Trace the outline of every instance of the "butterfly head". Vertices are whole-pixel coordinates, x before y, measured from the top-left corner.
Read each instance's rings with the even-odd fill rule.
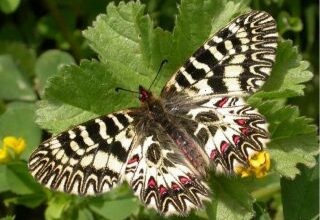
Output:
[[[143,103],[149,100],[150,100],[150,99],[152,96],[151,92],[146,89],[142,86],[140,84],[139,89],[139,100]]]

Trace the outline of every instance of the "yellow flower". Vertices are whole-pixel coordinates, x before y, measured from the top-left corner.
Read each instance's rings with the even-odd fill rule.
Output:
[[[267,173],[270,168],[270,156],[268,152],[263,151],[256,154],[250,158],[249,162],[252,168],[252,171],[256,176],[258,178],[264,177]]]
[[[14,152],[15,154],[19,155],[25,150],[26,144],[24,139],[22,138],[17,138],[12,136],[8,136],[3,139],[4,148],[11,148]]]
[[[9,153],[7,148],[3,147],[5,148],[1,148],[0,151],[0,164],[4,164],[8,162],[9,160],[10,162],[11,157]]]
[[[247,177],[253,175],[254,175],[258,178],[262,178],[262,177],[266,176],[270,168],[270,156],[268,152],[264,151],[260,152],[259,152],[253,155],[249,158],[249,165],[248,167],[240,166],[235,168],[235,172],[240,176],[243,177]]]
[[[236,175],[237,173],[239,176],[243,178],[246,177],[250,176],[251,174],[249,169],[242,166],[239,166],[235,168]]]

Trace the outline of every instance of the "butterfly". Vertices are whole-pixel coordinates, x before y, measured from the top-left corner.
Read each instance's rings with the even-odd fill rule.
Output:
[[[277,44],[277,33],[275,20],[267,13],[260,11],[252,11],[236,18],[206,41],[176,72],[164,87],[159,97],[143,87],[139,86],[140,107],[122,110],[95,118],[61,133],[43,142],[30,156],[28,166],[31,173],[36,180],[50,189],[84,196],[105,193],[125,180],[146,207],[153,208],[162,215],[186,215],[193,209],[203,208],[205,201],[210,200],[211,192],[207,184],[208,170],[213,169],[217,173],[246,176],[253,174],[263,176],[270,166],[270,158],[265,150],[269,137],[266,120],[257,110],[246,103],[245,97],[259,90],[270,74],[275,59]]]

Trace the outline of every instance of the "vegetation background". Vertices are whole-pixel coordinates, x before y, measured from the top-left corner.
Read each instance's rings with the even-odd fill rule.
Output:
[[[164,82],[203,41],[234,17],[250,8],[269,12],[277,21],[280,40],[276,64],[270,79],[263,90],[249,99],[249,103],[259,108],[269,121],[272,138],[270,149],[273,167],[270,175],[262,180],[218,177],[212,175],[211,184],[215,196],[205,210],[193,213],[187,218],[194,219],[319,219],[319,172],[317,135],[319,119],[319,8],[317,0],[210,0],[143,0],[139,3],[120,3],[116,1],[108,6],[107,15],[96,17],[100,14],[105,14],[109,1],[97,0],[86,1],[82,0],[0,0],[0,147],[0,219],[162,219],[154,211],[145,209],[140,205],[126,185],[120,187],[105,195],[94,198],[83,198],[52,192],[35,183],[27,171],[26,162],[33,149],[50,135],[44,130],[56,133],[95,116],[137,103],[129,94],[115,95],[113,89],[120,85],[134,89],[142,82],[147,85],[162,59],[166,58],[170,61],[156,89],[160,89]],[[127,41],[116,39],[117,35],[126,37]],[[63,67],[62,64],[76,64]]]

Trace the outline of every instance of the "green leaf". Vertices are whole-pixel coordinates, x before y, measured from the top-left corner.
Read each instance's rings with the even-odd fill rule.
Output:
[[[279,174],[290,178],[294,178],[298,174],[300,173],[299,169],[295,166],[299,163],[305,164],[309,167],[314,167],[315,163],[314,155],[318,154],[315,148],[317,141],[315,134],[309,135],[302,135],[296,136],[289,138],[284,138],[275,140],[271,142],[269,146],[271,148],[269,149],[272,159],[273,169],[279,173]]]
[[[0,193],[7,191],[11,188],[10,187],[7,180],[6,175],[6,166],[0,166]]]
[[[269,128],[270,133],[272,134],[272,138],[276,139],[277,138],[294,136],[300,134],[307,134],[315,132],[315,126],[309,123],[313,120],[302,116],[301,118],[299,115],[299,111],[297,107],[288,105],[283,107],[283,103],[273,100],[271,101],[265,101],[261,103],[257,106],[262,114],[267,117],[268,121],[272,123]]]
[[[266,209],[266,207],[263,207],[263,204],[257,203],[256,202],[254,206],[256,214],[255,218],[252,219],[254,220],[272,220]]]
[[[284,11],[283,11],[279,13],[277,20],[277,27],[279,31],[279,32],[282,36],[285,32],[290,31],[299,32],[302,30],[303,26],[303,24],[300,18],[298,17],[294,17],[290,16],[288,12]]]
[[[281,102],[273,101],[266,101],[257,106],[262,114],[266,117],[270,125],[269,129],[272,135],[271,142],[267,145],[271,154],[273,169],[282,176],[293,178],[300,173],[298,168],[295,166],[299,163],[302,163],[310,167],[314,166],[316,162],[314,156],[318,154],[317,138],[316,131],[317,129],[315,125],[310,124],[311,120],[307,118],[299,116],[299,112],[296,107],[288,106],[283,107]]]
[[[24,195],[36,193],[43,193],[42,188],[39,184],[35,182],[33,178],[28,171],[28,170],[27,166],[25,162],[13,162],[6,165],[6,178],[11,191],[15,193],[20,195]]]
[[[71,40],[75,40],[73,35],[72,30],[75,30],[76,22],[76,18],[75,11],[70,9],[66,7],[60,7],[58,5],[55,1],[51,1],[46,3],[48,8],[54,8],[59,7],[58,12],[57,10],[58,15],[55,14],[53,17],[50,13],[41,17],[41,18],[37,20],[37,24],[36,26],[37,32],[41,37],[53,40],[57,43],[59,48],[66,49],[70,49],[70,40],[71,39],[67,40],[65,35],[67,34],[69,38],[74,38]],[[55,19],[59,16],[61,20],[58,21]],[[64,29],[62,32],[61,28]]]
[[[57,50],[49,50],[45,52],[44,52],[37,60],[35,67],[36,80],[35,83],[36,88],[39,92],[41,96],[42,95],[47,79],[51,76],[55,75],[57,72],[59,67],[60,67],[64,64],[75,64],[75,61],[72,56],[65,52]]]
[[[251,219],[253,216],[253,199],[250,195],[246,188],[245,180],[244,182],[238,178],[234,178],[222,176],[216,176],[210,180],[213,192],[213,196],[211,204],[207,209],[207,213],[210,219],[236,219]]]
[[[0,115],[4,113],[6,111],[6,107],[5,103],[1,98],[0,101]]]
[[[10,41],[0,41],[0,54],[10,54],[15,64],[24,75],[28,77],[31,83],[31,79],[34,75],[34,68],[36,60],[36,54],[34,50],[30,48],[29,48],[24,44],[20,42]]]
[[[46,195],[43,193],[33,193],[35,194],[30,194],[22,195],[15,197],[11,197],[4,200],[4,203],[8,206],[10,206],[12,204],[19,205],[23,205],[29,208],[33,209],[37,207],[43,203],[46,199]]]
[[[35,117],[35,105],[30,103],[13,102],[7,105],[7,109],[0,117],[0,141],[1,145],[4,137],[9,136],[22,137],[26,142],[26,146],[25,150],[20,157],[27,160],[33,150],[39,145],[41,137],[41,132],[40,128],[36,125],[34,121]]]
[[[32,101],[36,99],[36,96],[33,91],[30,84],[29,83],[23,76],[23,74],[18,68],[15,64],[11,56],[7,55],[0,55],[0,79],[1,77],[0,86],[0,98],[8,100],[19,100]]]
[[[304,94],[303,89],[306,87],[302,83],[309,81],[312,77],[312,73],[308,70],[309,64],[308,62],[304,61],[298,51],[297,47],[293,47],[291,41],[288,40],[279,42],[277,52],[275,65],[273,67],[270,77],[267,81],[263,87],[263,90],[253,95],[250,99],[258,98],[271,99],[286,98],[296,96],[300,96]]]
[[[99,15],[93,25],[93,26],[83,32],[84,36],[89,40],[91,46],[99,55],[101,61],[105,63],[109,62],[113,63],[117,66],[121,66],[124,68],[135,72],[143,77],[145,77],[151,73],[148,65],[145,61],[146,57],[141,42],[142,35],[147,34],[147,31],[150,31],[150,19],[146,22],[143,14],[144,6],[139,3],[130,2],[127,4],[120,2],[118,7],[112,3],[107,6],[107,15]],[[142,22],[147,26],[143,30],[143,34],[139,27],[139,23]],[[118,72],[115,68],[115,74]],[[124,75],[121,71],[119,74]],[[102,48],[101,45],[105,45]]]
[[[9,14],[15,11],[18,7],[20,3],[20,0],[1,0],[0,3],[0,10],[6,14]]]
[[[50,78],[48,82],[48,86],[45,92],[45,96],[50,99],[60,101],[66,104],[83,109],[84,110],[99,114],[104,114],[111,111],[115,108],[120,108],[114,105],[110,105],[110,103],[137,102],[137,99],[133,99],[131,94],[116,94],[115,88],[123,79],[131,82],[135,78],[126,77],[120,78],[114,75],[110,75],[105,65],[94,61],[90,62],[85,60],[81,62],[80,67],[71,65],[63,67],[57,76]],[[136,78],[134,82],[138,83],[140,78]]]
[[[133,78],[129,77],[137,74],[133,72],[122,77],[115,75],[111,75],[105,65],[94,61],[91,62],[85,60],[81,62],[80,67],[76,66],[63,66],[59,72],[59,74],[49,79],[48,83],[48,87],[45,91],[45,97],[52,102],[42,102],[39,104],[40,108],[37,112],[38,118],[37,122],[44,128],[46,128],[52,131],[61,131],[73,125],[67,122],[74,122],[78,123],[83,122],[78,119],[88,119],[98,115],[106,114],[115,110],[124,108],[126,103],[127,107],[137,105],[138,99],[132,97],[132,94],[124,93],[118,94],[115,92],[115,88],[125,84],[121,81],[131,82],[136,85],[142,82],[143,78],[139,77]],[[68,110],[66,115],[65,113],[61,114],[62,110]],[[117,71],[122,71],[120,66]],[[61,121],[63,124],[56,124]],[[47,110],[54,110],[49,112]]]
[[[136,198],[126,198],[124,199],[120,199],[112,201],[105,201],[104,203],[100,204],[89,204],[89,208],[96,213],[108,219],[113,220],[120,220],[124,219],[128,217],[133,213],[137,212],[139,208],[139,205]]]
[[[85,208],[83,209],[79,209],[77,219],[80,220],[93,220],[95,219],[92,213],[89,209]]]
[[[38,108],[36,112],[37,117],[36,122],[38,124],[43,128],[47,129],[50,133],[57,133],[65,130],[69,128],[73,125],[76,125],[95,117],[99,116],[93,113],[71,105],[64,104],[60,102],[52,102],[54,101],[49,102],[46,100],[42,100],[37,103]]]
[[[49,84],[46,94],[47,99],[55,100],[55,108],[57,105],[58,101],[68,105],[67,109],[81,109],[90,112],[98,114],[104,114],[125,107],[137,105],[137,99],[126,93],[116,94],[114,90],[117,86],[128,85],[129,89],[132,84],[135,90],[139,84],[148,84],[151,78],[133,71],[135,65],[140,64],[135,57],[138,44],[131,42],[127,43],[126,33],[119,37],[114,46],[109,41],[108,34],[119,35],[123,33],[115,31],[105,23],[114,23],[107,17],[99,19],[95,24],[95,26],[84,33],[88,38],[92,37],[94,41],[101,42],[95,50],[107,48],[108,52],[99,51],[102,57],[112,55],[107,64],[102,64],[95,61],[83,61],[80,65],[80,67],[70,66],[62,68],[59,75],[51,79],[51,85]],[[120,11],[130,17],[141,16],[142,6],[136,6],[139,4],[129,4]],[[39,111],[40,118],[39,122],[42,126],[51,130],[56,130],[56,128],[50,127],[50,122],[57,120],[49,114],[45,115],[46,111]],[[108,7],[111,14],[116,14],[119,18],[117,22],[123,23],[116,27],[125,29],[129,28],[133,29],[132,25],[122,18],[118,13],[117,9],[112,4]],[[130,62],[128,57],[123,59],[126,54],[135,54],[130,57]],[[46,109],[46,103],[42,103],[41,109]],[[70,115],[66,115],[66,120],[69,120]],[[113,60],[113,55],[119,60]],[[112,45],[111,49],[106,45]],[[112,48],[116,48],[116,50],[112,52]],[[61,107],[56,108],[57,110],[65,107]],[[102,39],[98,41],[99,35]],[[122,58],[116,57],[120,54]],[[103,34],[96,32],[106,32]],[[70,77],[72,80],[67,81]],[[101,43],[105,46],[101,47]],[[118,48],[124,46],[126,48]],[[108,39],[103,39],[104,36]]]
[[[6,41],[22,41],[22,36],[20,36],[20,34],[19,30],[14,24],[10,23],[5,23],[1,26],[0,31],[0,38]]]
[[[6,216],[2,218],[0,218],[0,220],[15,220],[15,216]]]
[[[61,194],[55,194],[55,196],[51,198],[48,202],[48,205],[45,211],[45,218],[48,220],[53,220],[62,219],[64,211],[70,206],[71,198],[72,197]]]
[[[319,164],[310,170],[304,166],[298,166],[301,170],[301,175],[297,176],[296,180],[291,180],[283,178],[281,180],[282,195],[283,209],[285,219],[290,219],[294,220],[303,219],[316,219],[319,214]]]

